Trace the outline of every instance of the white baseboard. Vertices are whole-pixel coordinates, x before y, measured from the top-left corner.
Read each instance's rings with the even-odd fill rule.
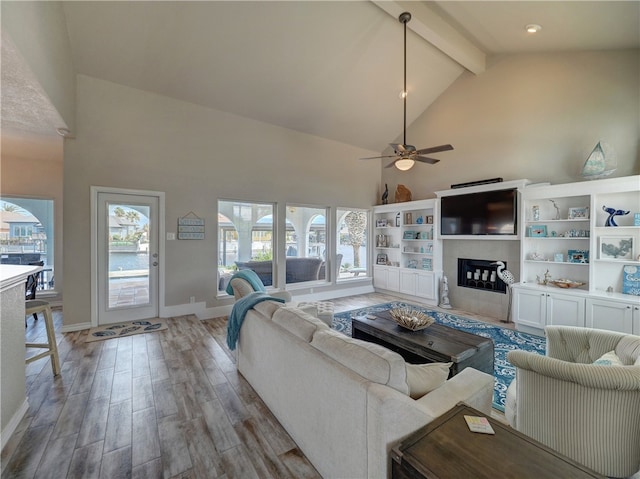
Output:
[[[166,318],[182,316],[193,314],[199,317],[199,314],[206,309],[206,302],[199,302],[197,303],[189,303],[177,305],[169,306],[162,306],[160,309],[160,318]]]
[[[217,307],[208,308],[196,314],[197,318],[201,320],[210,319],[224,316],[228,316],[231,312],[233,304],[228,305],[220,306]]]
[[[322,291],[306,294],[297,295],[292,291],[292,300],[297,302],[310,301],[320,301],[349,296],[372,293],[375,291],[371,283],[360,286]]]
[[[17,428],[20,422],[23,418],[27,411],[29,406],[27,397],[21,405],[11,418],[7,425],[5,427],[0,434],[1,437],[0,442],[0,449],[4,449],[7,443]]]
[[[73,332],[91,328],[92,326],[91,322],[86,322],[82,323],[78,323],[69,325],[64,325],[61,329],[61,333]]]

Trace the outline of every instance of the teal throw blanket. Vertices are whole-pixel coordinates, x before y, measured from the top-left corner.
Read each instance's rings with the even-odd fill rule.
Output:
[[[265,292],[266,290],[263,284],[258,275],[254,271],[249,269],[245,269],[237,272],[233,275],[226,288],[226,293],[230,295],[234,294],[233,288],[231,286],[231,281],[235,278],[240,278],[245,280],[250,283],[254,291]]]
[[[234,305],[228,320],[227,333],[227,344],[230,349],[234,351],[237,342],[242,324],[248,311],[254,307],[257,304],[263,301],[270,300],[285,303],[284,299],[276,298],[270,296],[263,292],[254,292],[237,301]]]

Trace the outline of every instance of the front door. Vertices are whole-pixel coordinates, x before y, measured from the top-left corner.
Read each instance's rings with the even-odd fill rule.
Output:
[[[96,200],[97,240],[96,262],[97,294],[97,324],[102,325],[118,322],[159,317],[159,230],[158,225],[159,196],[143,194],[126,194],[109,191],[98,191]]]

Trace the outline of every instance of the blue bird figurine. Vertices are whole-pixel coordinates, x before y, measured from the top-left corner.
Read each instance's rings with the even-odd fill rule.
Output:
[[[630,211],[618,210],[614,208],[607,207],[603,205],[602,209],[610,215],[605,222],[605,226],[610,227],[614,227],[619,226],[615,222],[614,217],[619,216],[626,215],[630,213]]]

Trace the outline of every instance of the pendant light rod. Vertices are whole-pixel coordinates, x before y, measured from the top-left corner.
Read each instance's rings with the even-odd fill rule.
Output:
[[[404,74],[403,97],[403,106],[404,110],[403,127],[403,145],[406,145],[406,116],[407,94],[407,85],[406,81],[407,77],[407,65],[406,56],[407,48],[406,44],[407,32],[407,24],[411,19],[411,14],[408,12],[403,12],[399,17],[399,21],[404,24]]]

